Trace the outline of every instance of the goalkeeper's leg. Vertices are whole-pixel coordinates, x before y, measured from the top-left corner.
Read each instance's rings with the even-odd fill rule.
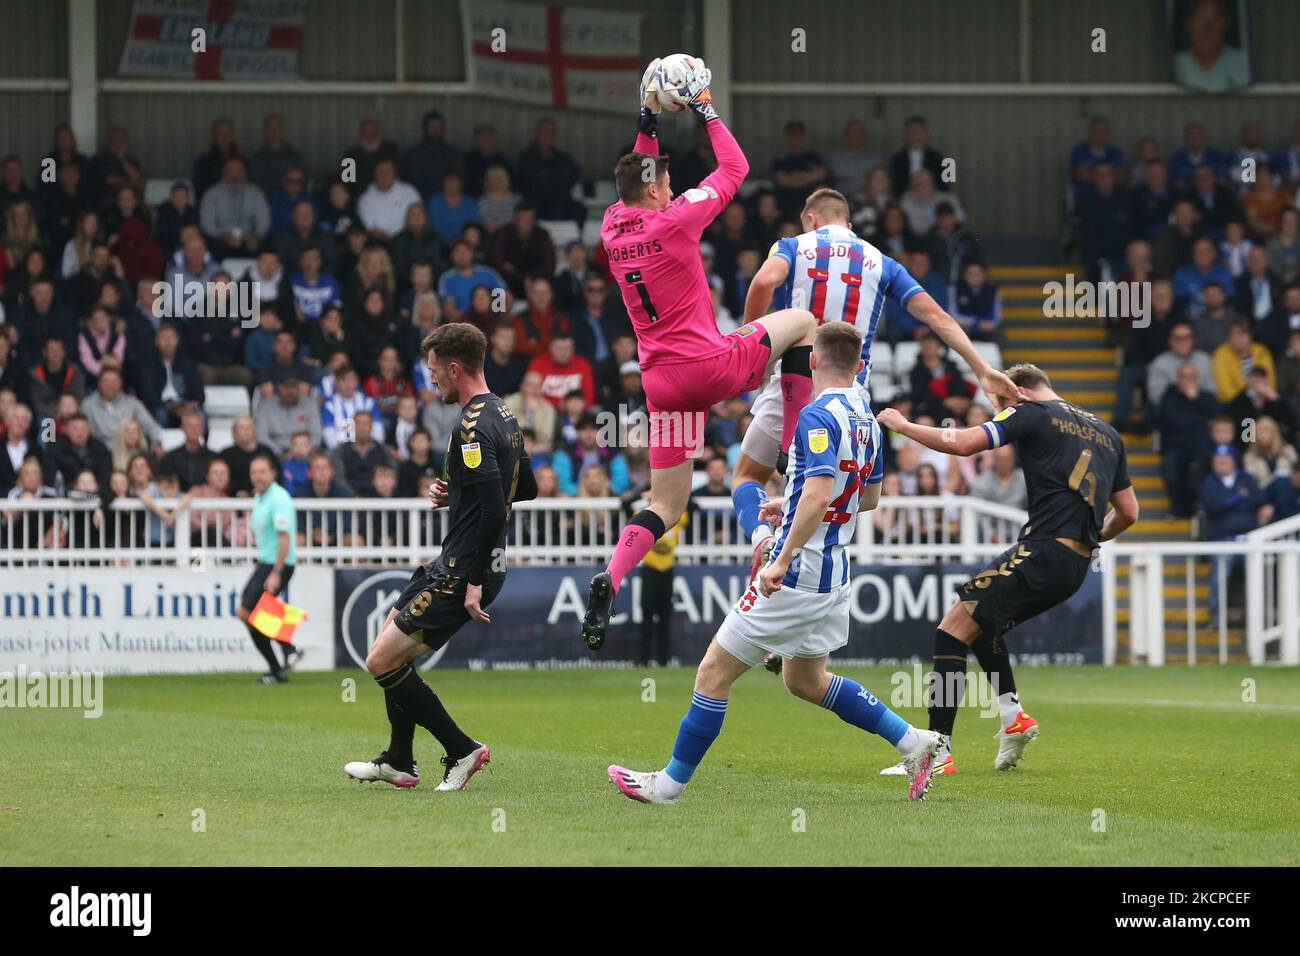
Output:
[[[799,413],[812,399],[812,382],[810,364],[813,338],[818,322],[811,312],[803,309],[788,309],[764,316],[753,324],[761,326],[766,332],[770,348],[768,371],[779,362],[779,380],[781,391],[783,415],[780,445],[780,453],[787,453]]]

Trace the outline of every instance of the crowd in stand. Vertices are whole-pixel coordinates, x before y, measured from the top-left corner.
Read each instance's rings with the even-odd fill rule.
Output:
[[[602,410],[621,423],[645,408],[635,337],[599,244],[572,240],[557,250],[550,223],[583,223],[589,212],[579,197],[592,180],[560,145],[557,122],[543,117],[523,150],[509,156],[491,126],[478,127],[466,148],[452,143],[441,114],[428,112],[414,144],[403,149],[370,117],[359,122],[357,140],[331,169],[313,169],[290,141],[283,116],[266,115],[257,148],[243,149],[230,120],[213,121],[209,146],[155,207],[143,198],[150,170],[130,150],[128,130],[113,126],[93,157],[83,154],[69,126],[60,125],[39,171],[10,154],[0,161],[0,441],[0,496],[12,499],[57,497],[140,498],[150,516],[141,533],[162,541],[188,501],[250,494],[247,463],[255,453],[271,451],[290,492],[304,498],[419,496],[441,470],[457,411],[444,405],[417,351],[422,336],[443,321],[473,322],[489,339],[486,380],[507,399],[522,423],[544,497],[637,496],[648,483],[648,456],[635,440],[620,447],[602,439]],[[741,323],[748,284],[774,241],[797,232],[803,198],[822,185],[836,185],[852,199],[854,228],[911,267],[919,281],[979,339],[997,336],[1000,305],[922,118],[908,119],[900,149],[888,160],[872,152],[862,122],[847,122],[839,146],[824,157],[809,147],[802,123],[790,122],[766,183],[724,210],[702,248],[721,331]],[[966,412],[974,391],[910,315],[890,311],[881,334],[892,341],[924,339],[910,385],[918,404],[937,413]],[[722,402],[710,413],[697,481],[701,494],[729,495],[729,473],[749,418],[746,401]],[[248,389],[252,413],[232,422],[228,447],[209,448],[205,395],[215,385]],[[704,131],[671,159],[676,192],[697,185],[715,165]],[[941,488],[964,491],[977,475],[941,466]],[[236,303],[257,298],[253,323],[217,303]],[[918,469],[902,456],[900,480],[915,491]],[[303,537],[338,539],[343,529],[302,528]],[[232,516],[221,535],[234,542],[244,533]]]
[[[1149,323],[1111,319],[1122,362],[1114,419],[1122,431],[1159,432],[1163,474],[1173,514],[1183,517],[1204,513],[1206,538],[1225,540],[1300,511],[1300,269],[1300,121],[1294,125],[1287,144],[1270,150],[1260,123],[1242,122],[1236,147],[1217,148],[1199,122],[1186,124],[1181,146],[1169,156],[1152,136],[1141,139],[1131,162],[1110,140],[1109,123],[1097,116],[1070,156],[1073,207],[1081,252],[1090,277],[1150,285]]]

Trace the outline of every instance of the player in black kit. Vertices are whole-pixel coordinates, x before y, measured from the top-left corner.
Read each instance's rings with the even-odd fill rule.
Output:
[[[1062,400],[1053,390],[1046,374],[1034,365],[1020,363],[1006,372],[1021,391],[1022,401],[1001,409],[990,422],[961,430],[915,425],[891,407],[878,414],[879,424],[937,451],[966,456],[1014,442],[1028,491],[1028,519],[1017,542],[964,585],[936,632],[930,703],[930,729],[943,735],[944,745],[935,761],[935,773],[955,773],[951,749],[951,734],[964,687],[968,652],[973,652],[997,692],[1001,719],[996,770],[1008,769],[1019,763],[1029,742],[1039,734],[1038,722],[1021,708],[1003,635],[1011,628],[1068,599],[1083,583],[1098,543],[1117,537],[1138,519],[1139,506],[1128,475],[1124,446],[1115,429],[1089,412]]]
[[[536,497],[537,487],[517,420],[507,404],[488,389],[482,372],[487,340],[481,330],[467,323],[453,323],[438,327],[423,340],[421,348],[444,403],[461,405],[462,417],[448,447],[445,480],[435,481],[429,496],[433,508],[449,507],[450,525],[438,558],[415,571],[367,656],[366,667],[384,691],[391,734],[389,747],[372,761],[352,761],[345,766],[346,774],[361,781],[383,780],[403,789],[416,786],[420,781],[412,750],[415,725],[427,729],[445,748],[443,779],[436,790],[464,789],[469,779],[491,759],[489,747],[462,732],[413,665],[416,658],[442,647],[469,619],[489,623],[486,610],[504,586],[507,521],[511,504]]]

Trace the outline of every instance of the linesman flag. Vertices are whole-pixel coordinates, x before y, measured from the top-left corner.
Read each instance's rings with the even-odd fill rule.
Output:
[[[298,623],[308,618],[303,609],[288,604],[273,594],[264,591],[249,617],[249,623],[268,638],[285,643],[291,643]]]

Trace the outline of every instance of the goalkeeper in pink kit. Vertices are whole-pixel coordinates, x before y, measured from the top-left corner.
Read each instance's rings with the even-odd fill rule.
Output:
[[[699,249],[702,232],[732,199],[750,169],[744,154],[712,106],[710,72],[698,58],[678,59],[679,75],[666,75],[658,60],[651,63],[642,80],[640,132],[633,152],[622,157],[614,168],[619,200],[606,211],[601,232],[610,266],[635,330],[650,423],[649,448],[651,471],[650,505],[626,525],[608,565],[591,583],[581,632],[590,649],[603,646],[615,596],[623,580],[685,511],[691,490],[693,461],[702,446],[704,420],[711,405],[760,386],[779,359],[784,414],[783,447],[787,447],[800,411],[813,396],[809,359],[816,320],[808,310],[790,309],[768,315],[725,336],[718,331]],[[666,160],[658,151],[655,83],[678,90],[681,108],[690,108],[708,132],[719,167],[698,186],[674,198]]]

